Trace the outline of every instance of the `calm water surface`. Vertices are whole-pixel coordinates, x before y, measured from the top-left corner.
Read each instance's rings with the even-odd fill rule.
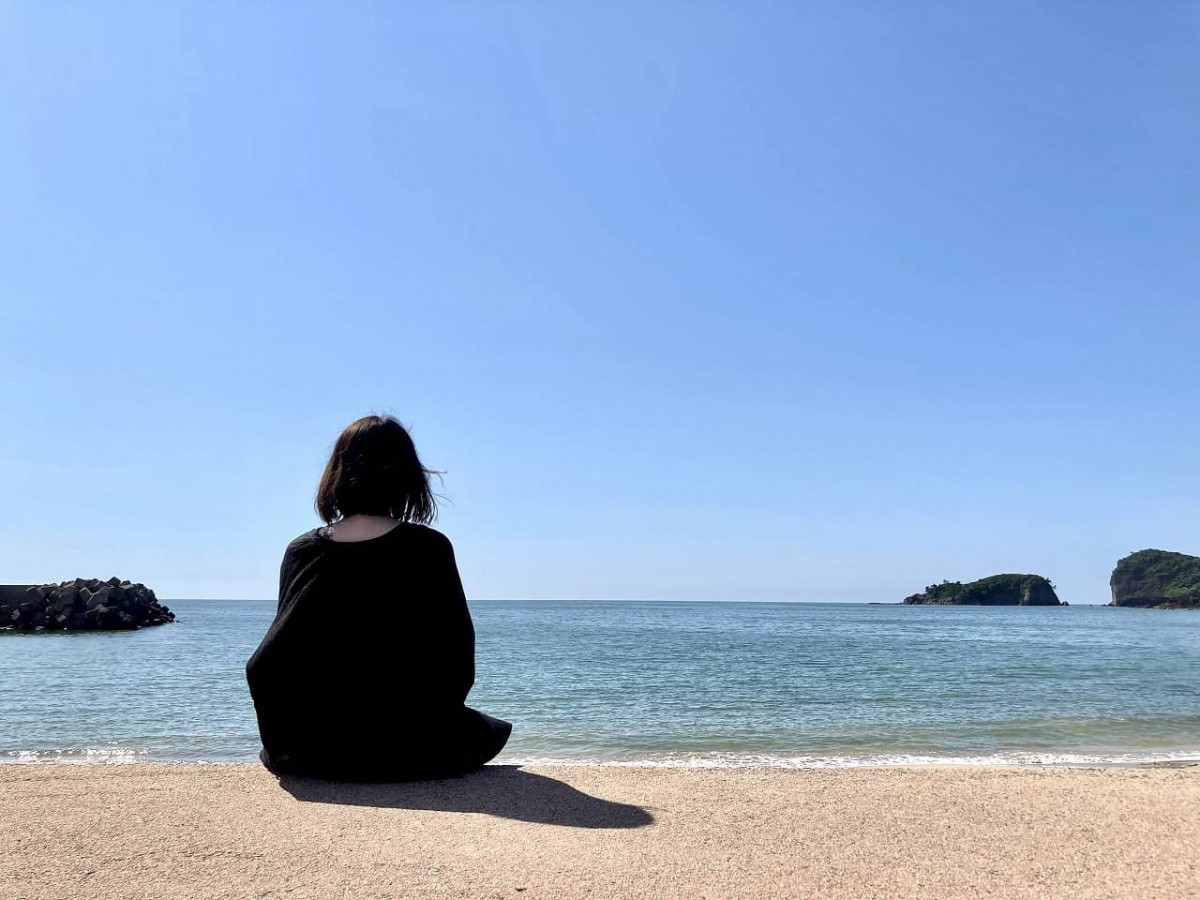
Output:
[[[515,722],[514,736],[500,761],[573,761],[678,765],[847,765],[885,762],[958,761],[1106,762],[1200,757],[1200,613],[1103,608],[918,607],[827,604],[544,602],[477,602],[472,606],[478,634],[478,678],[471,705]],[[180,619],[176,624],[130,632],[61,634],[0,634],[0,760],[254,760],[259,743],[242,667],[272,619],[272,601],[166,601]]]

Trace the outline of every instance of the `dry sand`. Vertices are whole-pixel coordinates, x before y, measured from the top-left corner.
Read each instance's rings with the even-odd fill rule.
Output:
[[[532,768],[493,767],[465,779],[408,785],[346,786],[277,779],[254,765],[0,765],[0,898],[58,898],[440,898],[674,898],[869,897],[1200,898],[1200,767],[1169,769],[952,768],[828,770],[697,770],[596,767]]]

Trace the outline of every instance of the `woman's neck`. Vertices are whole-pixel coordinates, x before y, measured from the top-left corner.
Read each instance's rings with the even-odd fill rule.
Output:
[[[327,532],[332,540],[350,542],[367,540],[382,536],[392,530],[397,524],[397,520],[387,516],[356,514],[341,519],[330,525]]]

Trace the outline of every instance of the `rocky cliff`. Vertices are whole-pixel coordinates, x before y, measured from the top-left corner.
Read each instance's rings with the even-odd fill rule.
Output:
[[[1038,575],[1020,574],[1000,574],[967,583],[945,581],[941,584],[929,585],[923,592],[906,597],[902,603],[913,605],[1029,605],[1046,606],[1061,605],[1050,580]]]
[[[1200,557],[1169,551],[1147,549],[1129,555],[1118,562],[1110,579],[1113,606],[1156,608],[1200,608]]]

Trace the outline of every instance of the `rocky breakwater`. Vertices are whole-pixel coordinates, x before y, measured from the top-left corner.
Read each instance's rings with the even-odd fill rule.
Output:
[[[1110,579],[1113,606],[1176,609],[1200,609],[1200,557],[1169,551],[1146,549],[1132,554],[1118,561]]]
[[[57,584],[0,586],[0,630],[102,630],[135,629],[143,626],[164,624],[174,621],[176,615],[158,602],[153,591],[143,584],[126,581],[113,577],[106,581],[78,579]]]
[[[1042,576],[1025,574],[1000,574],[967,583],[944,581],[940,584],[930,585],[924,591],[905,598],[902,603],[910,605],[1005,605],[1048,606],[1065,605],[1060,602],[1050,581]]]

